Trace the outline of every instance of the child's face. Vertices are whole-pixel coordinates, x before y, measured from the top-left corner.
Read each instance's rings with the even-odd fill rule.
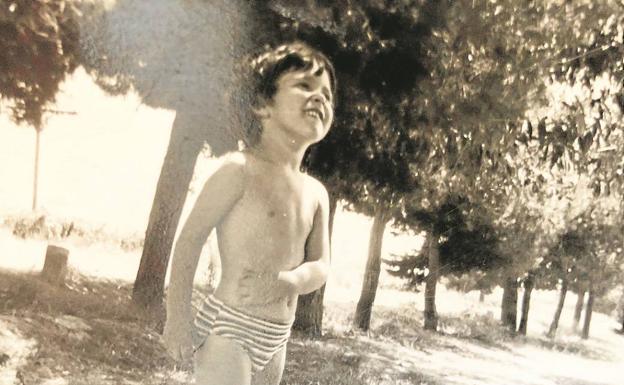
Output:
[[[333,104],[330,78],[327,71],[322,69],[321,70],[316,62],[308,71],[290,71],[283,74],[277,79],[277,90],[273,98],[265,107],[268,112],[268,120],[287,131],[290,135],[294,135],[308,144],[320,141],[327,133],[333,121]]]

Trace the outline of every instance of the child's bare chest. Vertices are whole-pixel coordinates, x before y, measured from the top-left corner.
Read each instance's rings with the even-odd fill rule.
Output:
[[[248,186],[245,196],[244,201],[248,213],[254,217],[266,230],[286,236],[294,237],[298,235],[307,236],[312,227],[316,205],[314,197],[303,183],[285,178],[274,178],[269,181],[265,180],[258,181]]]

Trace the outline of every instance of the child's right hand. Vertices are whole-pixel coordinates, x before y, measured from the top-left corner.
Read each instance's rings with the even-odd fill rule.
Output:
[[[183,366],[189,364],[193,355],[193,345],[190,322],[184,320],[178,319],[174,316],[168,316],[165,325],[163,332],[163,342],[167,351],[174,360]]]

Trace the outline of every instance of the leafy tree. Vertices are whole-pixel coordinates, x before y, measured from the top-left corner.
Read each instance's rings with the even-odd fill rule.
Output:
[[[60,84],[78,65],[78,53],[77,44],[79,31],[76,21],[76,13],[72,2],[64,0],[8,0],[0,4],[0,51],[4,52],[0,60],[0,95],[4,101],[9,101],[10,116],[18,123],[26,123],[39,130],[42,126],[42,120],[45,112],[55,100]]]
[[[103,2],[80,2],[81,49],[85,68],[103,89],[113,94],[135,91],[148,106],[173,110],[176,114],[149,218],[141,260],[133,291],[133,302],[148,308],[158,309],[162,303],[166,271],[174,238],[197,158],[207,142],[211,154],[218,155],[236,148],[237,135],[232,130],[234,119],[226,101],[226,95],[236,80],[233,69],[237,60],[265,35],[245,3],[236,1],[219,1],[119,0],[108,6]]]
[[[493,226],[486,223],[470,222],[465,213],[467,203],[464,199],[457,197],[450,197],[433,213],[425,210],[410,212],[406,215],[406,225],[412,228],[419,227],[427,230],[428,238],[423,249],[414,254],[399,257],[398,259],[385,261],[389,266],[389,274],[408,279],[408,286],[414,288],[423,282],[429,283],[425,289],[425,329],[435,330],[437,326],[437,316],[435,310],[435,285],[427,281],[439,277],[449,275],[459,276],[476,271],[486,272],[508,263],[498,252],[498,242]],[[431,253],[436,253],[437,258],[431,259]],[[435,268],[436,274],[431,273]],[[435,264],[430,264],[433,259]]]
[[[584,234],[576,230],[569,230],[560,236],[556,246],[547,254],[541,264],[539,272],[542,283],[541,287],[550,288],[556,287],[560,283],[560,295],[556,310],[548,332],[548,337],[554,337],[558,327],[560,317],[570,283],[576,281],[579,277],[579,273],[578,264],[588,251],[588,240],[583,237]]]
[[[339,96],[335,124],[327,138],[311,151],[306,161],[307,170],[325,182],[332,196],[346,201],[349,208],[375,217],[371,234],[367,272],[356,314],[356,324],[366,330],[369,321],[380,269],[381,240],[386,223],[392,218],[391,212],[397,211],[401,195],[413,188],[408,158],[416,150],[408,132],[414,129],[413,116],[408,110],[409,94],[425,72],[421,48],[431,29],[431,24],[440,22],[444,6],[435,2],[383,2],[368,1],[320,7],[309,13],[314,16],[329,8],[335,16],[331,26],[309,19],[299,24],[294,35],[322,48],[332,58],[338,72]],[[299,300],[298,320],[302,320],[304,314],[316,314],[316,321],[322,318],[322,294],[315,293],[308,297],[316,298],[313,308],[304,296]],[[282,6],[278,11],[291,18],[298,14],[297,7]],[[317,321],[306,328],[317,331],[321,329]],[[304,326],[296,320],[295,327]],[[306,24],[317,28],[302,28]]]
[[[76,20],[77,15],[72,1],[62,0],[7,0],[0,3],[0,53],[0,98],[7,103],[5,107],[9,112],[10,117],[17,123],[27,124],[35,128],[36,134],[34,182],[32,208],[36,210],[37,204],[40,134],[43,127],[43,119],[46,112],[50,112],[58,92],[60,83],[65,79],[66,75],[72,73],[78,64],[78,48],[77,44],[79,31]]]
[[[413,164],[418,181],[427,188],[415,191],[411,198],[405,201],[406,211],[428,210],[434,213],[442,204],[440,198],[450,194],[461,193],[476,205],[482,207],[478,212],[492,220],[501,216],[516,193],[515,172],[518,166],[513,157],[517,151],[515,141],[520,132],[518,123],[527,109],[528,99],[541,72],[540,68],[532,68],[522,77],[516,75],[525,66],[531,49],[535,49],[536,43],[521,34],[527,22],[534,19],[534,9],[522,10],[512,2],[500,2],[496,4],[485,2],[459,1],[452,4],[448,11],[448,26],[436,32],[428,52],[432,57],[433,69],[429,78],[421,84],[417,100],[412,104],[420,113],[422,121],[418,132],[427,145],[427,162]],[[429,285],[435,286],[437,269],[430,269]],[[436,312],[429,308],[424,312],[432,316]],[[430,266],[436,266],[434,251]],[[428,321],[428,327],[433,329],[436,322]],[[425,306],[432,307],[434,301],[429,301]],[[434,292],[434,288],[430,287],[427,291]],[[408,210],[408,204],[415,207]]]

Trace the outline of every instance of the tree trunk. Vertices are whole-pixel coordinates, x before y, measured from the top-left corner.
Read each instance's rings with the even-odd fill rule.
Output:
[[[35,152],[34,167],[33,190],[32,211],[36,211],[38,206],[38,184],[39,178],[40,156],[40,152],[41,128],[37,127],[35,128],[36,134]]]
[[[575,307],[573,323],[573,330],[577,332],[580,322],[584,303],[585,291],[586,290],[579,289],[579,292],[577,297],[577,301]]]
[[[508,276],[505,280],[504,287],[501,310],[501,319],[503,326],[507,327],[512,334],[514,334],[516,329],[517,317],[518,284],[516,276]]]
[[[547,336],[551,338],[555,337],[557,331],[560,318],[562,312],[566,297],[568,289],[568,283],[565,278],[562,282],[561,286],[559,299],[555,313],[547,334]]]
[[[67,270],[69,250],[64,248],[52,245],[48,245],[46,251],[44,265],[40,275],[43,280],[53,285],[60,286],[64,285]]]
[[[485,294],[484,290],[480,290],[479,293],[479,303],[484,303],[485,299]]]
[[[310,294],[299,296],[293,329],[301,332],[311,338],[317,338],[322,336],[323,303],[325,286],[324,284],[321,288]],[[337,205],[337,197],[330,193],[329,233],[330,241],[330,249],[332,236],[334,219]]]
[[[437,330],[437,322],[438,320],[435,301],[437,281],[438,281],[440,265],[439,262],[439,249],[438,247],[439,235],[435,235],[431,228],[428,235],[427,249],[428,255],[428,274],[425,280],[425,290],[424,329],[435,331]]]
[[[520,323],[518,327],[518,333],[522,335],[526,336],[527,332],[528,319],[530,303],[531,295],[534,286],[535,274],[529,271],[528,275],[524,281],[524,288],[522,304],[521,317]]]
[[[355,327],[365,331],[369,329],[373,303],[375,298],[381,266],[381,252],[383,236],[386,224],[388,220],[385,209],[380,207],[376,211],[370,234],[367,263],[360,298],[357,305],[354,320]]]
[[[196,120],[190,115],[178,113],[174,122],[169,145],[164,160],[149,218],[142,255],[133,290],[132,302],[149,309],[158,309],[162,307],[165,277],[174,238],[193,173],[197,157],[203,147],[204,142],[191,133]]]
[[[591,281],[588,290],[588,297],[586,306],[585,315],[582,333],[582,339],[589,339],[589,333],[591,320],[593,311],[594,295],[594,290]]]

